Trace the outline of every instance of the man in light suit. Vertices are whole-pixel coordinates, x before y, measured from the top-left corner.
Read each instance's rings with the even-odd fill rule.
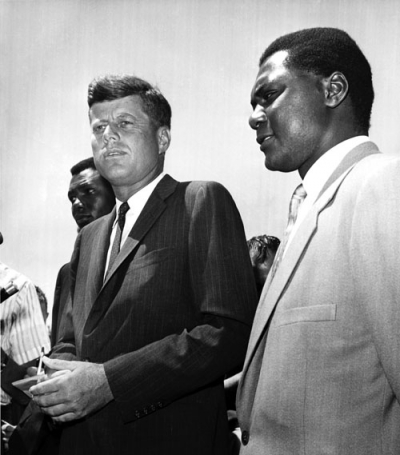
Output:
[[[283,240],[274,265],[263,290],[255,317],[238,394],[237,409],[242,432],[242,455],[306,454],[369,455],[400,453],[400,244],[398,240],[400,229],[400,161],[397,157],[384,156],[368,138],[373,92],[370,66],[355,42],[343,31],[327,28],[316,28],[285,35],[272,43],[261,56],[259,72],[251,95],[253,111],[250,119],[268,169],[286,172],[298,170],[306,195],[287,241]]]
[[[244,358],[257,298],[242,222],[233,200],[224,187],[214,182],[178,182],[163,172],[164,157],[170,143],[170,106],[161,93],[146,82],[133,76],[110,76],[93,81],[89,87],[89,113],[92,132],[92,146],[97,169],[112,184],[117,200],[116,210],[86,227],[79,233],[71,263],[72,299],[72,320],[54,350],[59,359],[44,359],[47,368],[58,371],[50,379],[31,388],[35,401],[46,414],[64,427],[60,445],[60,454],[164,454],[227,454],[228,432],[223,384],[224,375],[241,365]],[[120,251],[113,262],[115,245],[119,245]]]

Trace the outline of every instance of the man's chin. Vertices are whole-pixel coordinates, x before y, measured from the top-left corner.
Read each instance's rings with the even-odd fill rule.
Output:
[[[90,217],[85,217],[84,219],[78,220],[80,221],[75,220],[77,224],[78,228],[78,232],[84,227],[91,223],[94,220]]]
[[[266,156],[265,159],[264,164],[267,169],[271,171],[276,171],[286,173],[292,172],[293,171],[297,169],[290,169],[287,165],[281,163],[277,163],[271,160]]]

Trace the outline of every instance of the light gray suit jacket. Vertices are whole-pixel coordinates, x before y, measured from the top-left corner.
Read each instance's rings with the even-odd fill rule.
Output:
[[[238,414],[243,434],[242,455],[308,454],[369,455],[400,453],[400,204],[400,159],[380,154],[374,144],[368,142],[355,148],[336,169],[310,212],[299,227],[272,282],[266,283],[255,318],[238,395]]]

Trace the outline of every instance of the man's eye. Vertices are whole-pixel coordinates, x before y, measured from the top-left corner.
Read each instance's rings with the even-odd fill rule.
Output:
[[[101,125],[97,125],[93,127],[93,132],[96,133],[100,133],[104,131],[106,127],[107,126],[103,124]]]
[[[268,92],[263,95],[263,100],[267,102],[271,100],[270,99],[274,94],[274,92]]]
[[[125,120],[118,123],[118,125],[119,128],[127,128],[131,126],[132,124],[133,123]]]

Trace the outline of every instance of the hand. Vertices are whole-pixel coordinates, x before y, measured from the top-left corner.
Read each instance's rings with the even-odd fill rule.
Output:
[[[43,413],[52,417],[53,421],[61,423],[76,420],[96,411],[104,406],[113,399],[113,396],[106,377],[103,365],[86,362],[51,359],[44,357],[43,361],[46,366],[52,373],[50,379],[45,380],[30,388],[30,392],[33,396],[33,400],[41,409]]]
[[[35,367],[31,366],[33,367],[28,367],[26,371],[26,373],[24,377],[25,378],[31,377],[37,375],[37,367]]]
[[[1,421],[2,425],[1,426],[2,438],[6,445],[7,447],[8,443],[8,442],[12,434],[16,427],[17,426],[12,425],[7,422],[3,420]]]

